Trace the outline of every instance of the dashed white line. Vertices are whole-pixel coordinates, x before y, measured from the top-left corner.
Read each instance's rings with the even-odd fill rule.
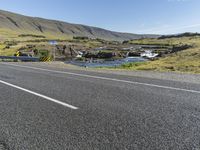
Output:
[[[18,86],[4,81],[0,80],[0,84],[1,83],[8,86],[15,88],[20,90],[31,94],[42,98],[47,100],[58,104],[64,106],[75,110],[79,108],[66,103],[60,101],[49,97],[38,93],[32,91]]]
[[[2,64],[18,67],[31,69],[43,71],[56,73],[72,75],[77,76],[91,78],[104,80],[120,82],[132,84],[139,85],[147,86],[152,87],[160,88],[164,89],[180,91],[193,93],[200,94],[200,91],[195,90],[191,90],[187,89],[179,88],[167,86],[158,85],[154,84],[145,83],[130,81],[126,80],[122,80],[113,78],[109,78],[105,77],[97,76],[82,74],[75,73],[69,72],[60,71],[52,70],[41,68],[28,66],[12,64],[4,63],[0,63]]]

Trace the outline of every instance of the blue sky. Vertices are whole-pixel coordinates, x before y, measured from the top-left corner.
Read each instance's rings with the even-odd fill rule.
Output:
[[[169,34],[185,32],[200,32],[200,0],[0,0],[0,9],[14,12],[30,16],[34,16],[46,18],[51,19],[60,20],[73,23],[82,24],[99,27],[115,31],[127,32],[136,33],[148,33],[165,34]]]

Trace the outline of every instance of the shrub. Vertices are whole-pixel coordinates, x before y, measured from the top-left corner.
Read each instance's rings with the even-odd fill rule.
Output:
[[[73,37],[73,39],[78,40],[88,40],[89,38],[90,37],[78,36],[77,37]]]
[[[41,35],[27,34],[21,34],[17,36],[20,37],[29,37],[42,38],[47,38],[45,36]]]

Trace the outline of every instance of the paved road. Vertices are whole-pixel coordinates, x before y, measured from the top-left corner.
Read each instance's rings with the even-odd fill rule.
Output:
[[[200,149],[200,83],[191,83],[171,81],[129,76],[90,72],[81,70],[59,69],[57,68],[33,65],[0,63],[0,148],[3,142],[10,150],[33,150],[31,149],[46,150],[82,149],[84,150],[95,149],[144,150],[166,150],[170,149],[181,150],[196,150]]]

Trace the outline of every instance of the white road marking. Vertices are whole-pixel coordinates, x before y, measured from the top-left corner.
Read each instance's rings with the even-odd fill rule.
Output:
[[[4,81],[0,80],[0,84],[1,83],[8,86],[18,89],[23,91],[37,96],[47,100],[61,105],[75,110],[79,108],[76,107],[71,105],[57,100],[41,94],[34,92],[24,88],[20,87]]]
[[[181,88],[177,88],[168,86],[165,86],[153,84],[137,82],[125,80],[122,80],[113,78],[109,78],[105,77],[97,76],[82,74],[75,73],[69,72],[59,71],[46,69],[35,67],[20,65],[4,63],[0,63],[2,64],[18,67],[31,69],[43,71],[56,73],[72,75],[83,77],[98,79],[112,81],[127,83],[131,84],[147,86],[152,87],[160,88],[164,89],[180,91],[193,93],[200,94],[200,91],[194,90],[190,90]]]

